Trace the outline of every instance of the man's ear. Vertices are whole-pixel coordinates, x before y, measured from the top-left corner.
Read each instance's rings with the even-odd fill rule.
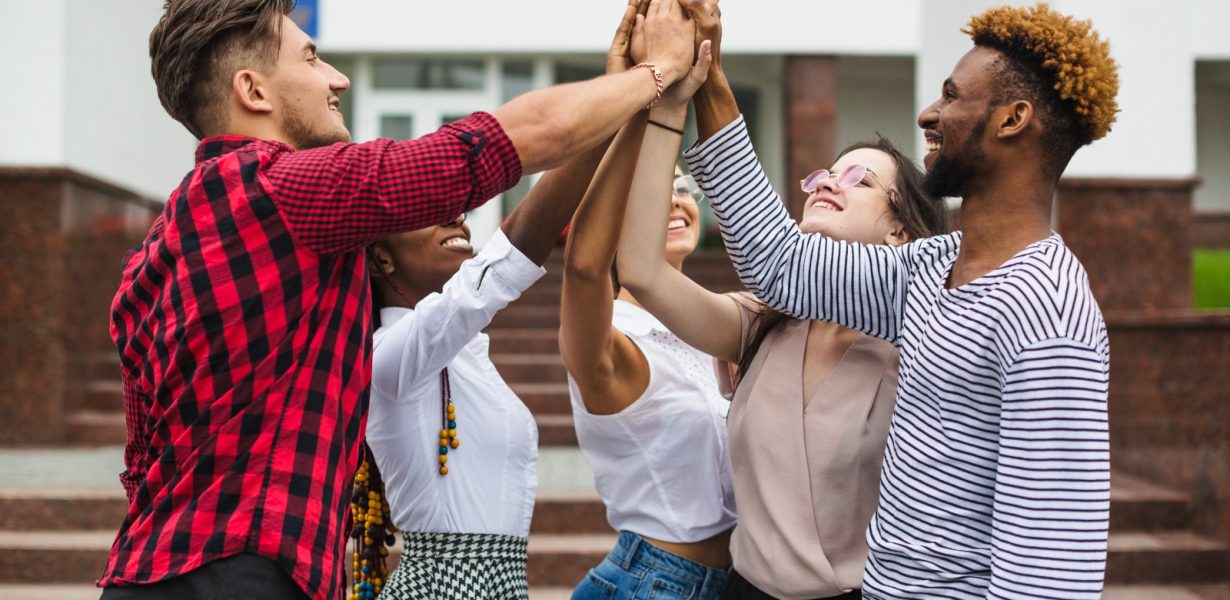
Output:
[[[232,79],[232,90],[240,105],[245,109],[252,112],[263,113],[272,112],[273,108],[268,91],[267,82],[261,74],[251,70],[240,70],[235,73]]]
[[[1018,100],[1005,104],[996,111],[997,126],[995,135],[1000,139],[1016,137],[1028,129],[1034,123],[1035,111],[1032,103],[1026,100]]]

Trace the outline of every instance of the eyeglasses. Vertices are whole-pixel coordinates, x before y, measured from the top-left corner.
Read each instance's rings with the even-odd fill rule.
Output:
[[[855,164],[846,168],[838,177],[837,185],[844,190],[855,186],[862,182],[865,176],[869,175],[879,186],[887,191],[887,187],[882,184],[875,173],[865,165]],[[826,169],[821,169],[812,173],[799,182],[803,192],[810,194],[814,193],[822,183],[837,174],[831,173]]]
[[[675,177],[673,184],[673,197],[685,203],[698,204],[704,200],[704,197],[693,177],[688,175]]]

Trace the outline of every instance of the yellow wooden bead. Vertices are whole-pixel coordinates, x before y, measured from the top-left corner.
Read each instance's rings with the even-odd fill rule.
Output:
[[[458,438],[453,438],[450,443],[451,447],[454,449],[458,448],[460,443]]]
[[[444,438],[448,436],[448,432],[447,428],[442,428],[440,432],[440,437]]]
[[[439,455],[439,461],[442,465],[446,463],[447,463],[448,457],[447,455]]]
[[[448,432],[450,438],[455,438],[457,434],[456,429],[450,429]]]
[[[439,471],[441,475],[447,475],[448,473],[448,467],[444,465],[439,466]]]
[[[449,439],[447,438],[440,438],[440,446],[443,447],[449,445]]]

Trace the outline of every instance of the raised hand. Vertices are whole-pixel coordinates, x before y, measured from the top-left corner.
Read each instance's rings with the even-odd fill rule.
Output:
[[[713,58],[713,54],[711,50],[712,44],[709,40],[703,40],[698,49],[698,58],[686,77],[673,84],[664,91],[661,106],[665,107],[672,106],[680,106],[686,109],[686,105],[699,88],[707,79]]]
[[[646,50],[645,61],[654,63],[662,72],[665,84],[669,85],[674,83],[687,75],[691,69],[695,55],[694,41],[695,35],[694,26],[677,0],[651,0],[644,18],[644,34]]]
[[[647,5],[647,0],[628,0],[623,16],[612,41],[607,57],[606,74],[620,73],[626,71],[635,64],[632,60],[632,47],[633,31],[642,19],[639,14],[641,4]]]
[[[719,6],[719,0],[679,0],[685,7],[695,25],[695,45],[699,56],[699,46],[703,41],[708,40],[712,43],[713,65],[720,68],[721,53],[720,49],[722,37],[721,14]]]

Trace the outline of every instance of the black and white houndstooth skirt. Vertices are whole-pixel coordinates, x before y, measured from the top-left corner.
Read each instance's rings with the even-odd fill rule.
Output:
[[[528,586],[526,576],[527,554],[527,538],[507,535],[443,533],[405,533],[405,543],[400,563],[383,587],[379,600],[502,600],[511,599],[528,600]]]

